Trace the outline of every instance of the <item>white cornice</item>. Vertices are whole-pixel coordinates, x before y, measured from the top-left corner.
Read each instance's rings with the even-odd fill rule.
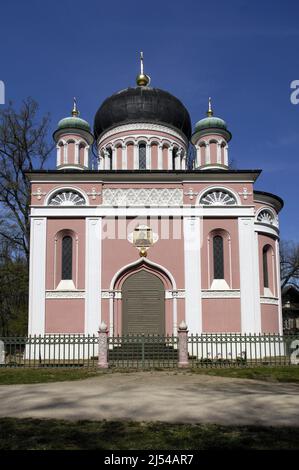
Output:
[[[231,289],[223,290],[209,290],[203,289],[202,292],[202,298],[240,298],[240,290],[229,290]]]
[[[260,302],[261,304],[265,304],[278,305],[279,303],[279,302],[278,298],[272,297],[260,297]]]
[[[176,131],[169,127],[162,125],[147,123],[133,123],[131,124],[127,124],[115,127],[104,133],[101,137],[98,142],[99,147],[103,141],[112,136],[116,134],[121,132],[125,132],[135,130],[143,130],[156,131],[166,133],[179,139],[187,146],[188,142],[186,138],[183,134]]]

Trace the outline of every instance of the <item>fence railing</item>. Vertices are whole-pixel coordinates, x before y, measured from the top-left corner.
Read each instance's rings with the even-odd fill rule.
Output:
[[[109,337],[107,331],[100,331],[98,335],[54,335],[19,337],[0,337],[0,367],[100,367],[135,368],[214,367],[234,367],[299,365],[299,335],[286,335],[264,334],[257,335],[227,334],[214,334],[188,335],[186,328],[179,331],[177,336],[133,335]]]

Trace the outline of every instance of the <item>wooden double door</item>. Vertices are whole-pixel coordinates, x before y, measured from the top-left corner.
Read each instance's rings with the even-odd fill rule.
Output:
[[[126,279],[122,287],[122,329],[124,335],[131,334],[144,334],[165,335],[165,291],[163,283],[160,278],[145,270],[141,270],[133,274]]]

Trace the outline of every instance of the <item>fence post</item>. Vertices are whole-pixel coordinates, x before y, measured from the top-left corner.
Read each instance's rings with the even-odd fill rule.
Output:
[[[106,324],[103,320],[99,328],[98,335],[99,333],[98,344],[98,368],[108,368],[108,362],[107,358],[108,354],[108,329]]]
[[[178,342],[179,358],[178,367],[181,368],[188,367],[189,363],[188,358],[188,329],[186,324],[183,320],[179,325],[178,334]]]

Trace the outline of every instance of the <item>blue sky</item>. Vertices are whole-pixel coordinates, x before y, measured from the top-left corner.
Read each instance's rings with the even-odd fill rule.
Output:
[[[193,124],[205,115],[208,96],[212,96],[215,113],[226,120],[233,136],[230,146],[230,157],[234,159],[238,168],[260,168],[264,170],[256,185],[256,189],[277,193],[285,200],[285,208],[280,215],[282,239],[299,240],[298,188],[299,184],[299,106],[292,105],[290,99],[290,82],[299,78],[299,2],[292,0],[261,1],[233,0],[208,2],[199,0],[147,1],[55,0],[48,1],[24,0],[11,0],[1,4],[0,53],[0,79],[6,84],[6,100],[13,100],[17,107],[24,97],[32,96],[39,102],[41,112],[51,112],[53,131],[58,120],[70,113],[73,96],[77,96],[81,116],[92,123],[96,111],[103,100],[117,90],[133,86],[138,69],[138,51],[143,50],[145,58],[145,71],[152,76],[152,85],[167,90],[180,98],[189,110]]]

